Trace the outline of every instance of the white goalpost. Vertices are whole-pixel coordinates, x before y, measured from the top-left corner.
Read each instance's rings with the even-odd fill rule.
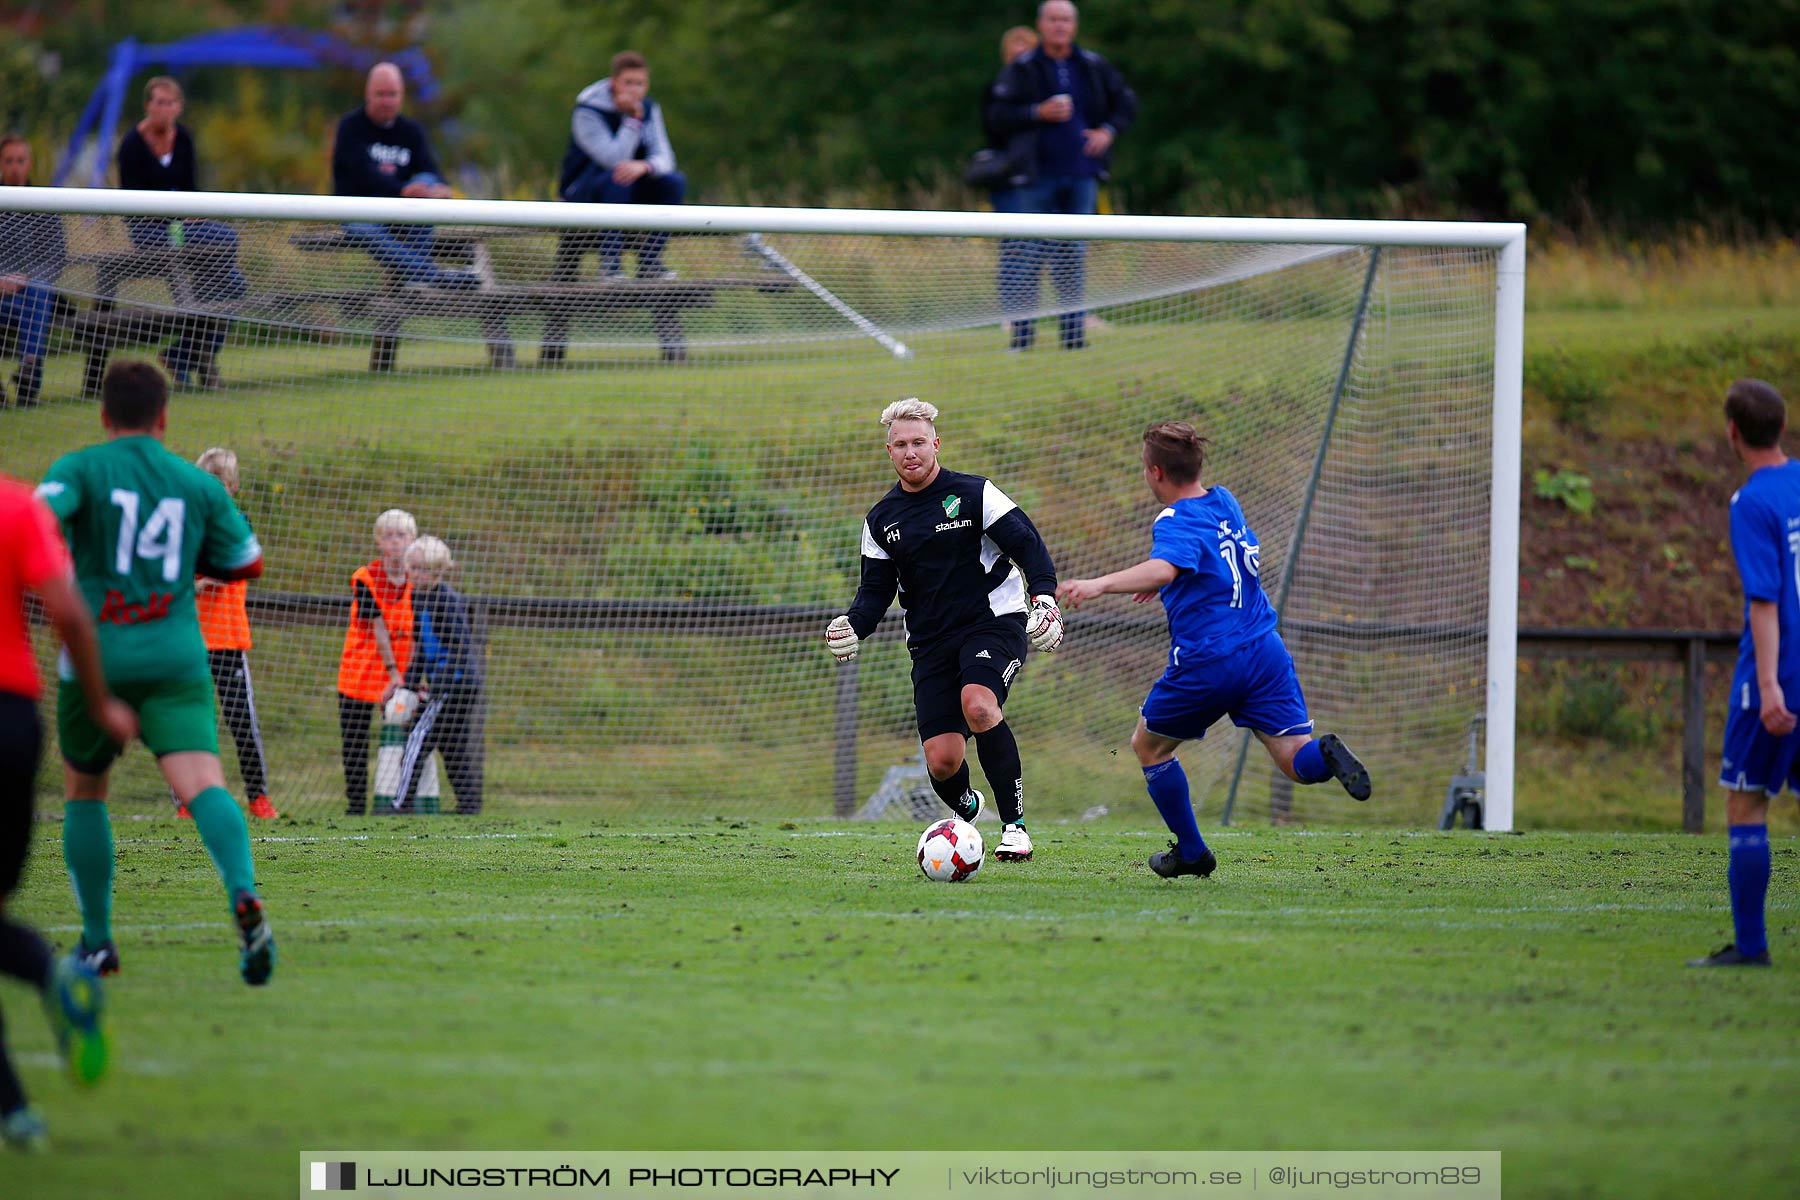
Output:
[[[1033,516],[1066,578],[1141,560],[1155,509],[1136,467],[1140,433],[1155,418],[1190,419],[1215,441],[1205,476],[1234,490],[1261,540],[1264,575],[1319,728],[1339,730],[1371,765],[1377,793],[1366,807],[1285,783],[1228,723],[1184,751],[1204,820],[1431,826],[1475,721],[1484,721],[1485,827],[1513,828],[1525,228],[1514,224],[740,208],[0,188],[0,274],[26,274],[54,300],[36,407],[0,412],[0,469],[27,479],[100,434],[90,399],[108,360],[161,357],[178,380],[167,444],[190,460],[211,445],[233,448],[269,570],[250,590],[253,670],[272,798],[289,812],[341,812],[347,788],[337,673],[353,570],[375,559],[372,521],[395,507],[450,544],[485,678],[480,730],[485,812],[850,815],[918,751],[897,612],[848,671],[829,661],[820,634],[854,592],[860,518],[892,482],[875,416],[889,400],[919,394],[941,407],[944,464],[992,478]],[[1159,610],[1115,600],[1073,613],[1064,650],[1031,658],[1008,706],[1025,758],[1028,814],[1050,820],[1134,813],[1156,820],[1124,744],[1168,645]],[[115,803],[167,804],[143,755],[122,763]],[[633,271],[639,252],[667,237],[668,274]]]

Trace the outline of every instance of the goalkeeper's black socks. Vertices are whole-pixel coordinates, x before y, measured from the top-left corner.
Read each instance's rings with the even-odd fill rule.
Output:
[[[975,735],[977,751],[981,764],[993,790],[1003,824],[1021,823],[1023,819],[1023,788],[1021,759],[1016,740],[1008,724],[1004,720],[993,728]]]
[[[964,798],[970,787],[971,779],[968,763],[966,757],[954,775],[947,779],[941,780],[931,776],[931,785],[938,796],[954,811],[962,811],[965,807]]]

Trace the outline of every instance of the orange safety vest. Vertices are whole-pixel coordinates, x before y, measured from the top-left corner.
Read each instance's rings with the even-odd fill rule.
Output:
[[[246,610],[248,581],[218,583],[203,590],[196,588],[196,609],[207,650],[249,650],[253,645]]]
[[[414,623],[410,580],[397,586],[391,583],[381,562],[377,560],[357,570],[352,577],[353,597],[356,583],[361,582],[374,597],[379,611],[374,614],[359,613],[354,598],[349,626],[346,631],[336,689],[348,698],[378,704],[389,681],[388,672],[376,645],[371,622],[376,615],[381,618],[388,632],[397,667],[403,676],[409,666],[413,645]]]

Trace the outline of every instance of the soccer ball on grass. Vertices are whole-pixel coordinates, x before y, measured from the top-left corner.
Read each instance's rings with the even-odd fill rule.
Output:
[[[918,842],[918,862],[923,873],[930,879],[941,882],[962,882],[973,876],[983,862],[984,850],[981,835],[972,824],[954,818],[946,818],[933,824],[924,831]]]

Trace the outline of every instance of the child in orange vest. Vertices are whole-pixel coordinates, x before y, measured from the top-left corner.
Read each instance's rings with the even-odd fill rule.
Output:
[[[235,742],[251,817],[273,820],[279,816],[268,795],[267,769],[247,654],[252,644],[246,609],[248,581],[224,582],[196,577],[196,606],[221,712]],[[229,449],[214,447],[201,454],[195,465],[220,479],[234,499],[239,491],[238,457]],[[177,812],[188,817],[184,805]]]
[[[403,509],[389,509],[376,518],[374,529],[379,558],[357,569],[351,577],[352,604],[342,652],[337,684],[348,815],[364,815],[368,807],[370,725],[379,707],[402,685],[411,660],[414,623],[411,588],[407,575],[406,552],[417,536],[416,519]]]

